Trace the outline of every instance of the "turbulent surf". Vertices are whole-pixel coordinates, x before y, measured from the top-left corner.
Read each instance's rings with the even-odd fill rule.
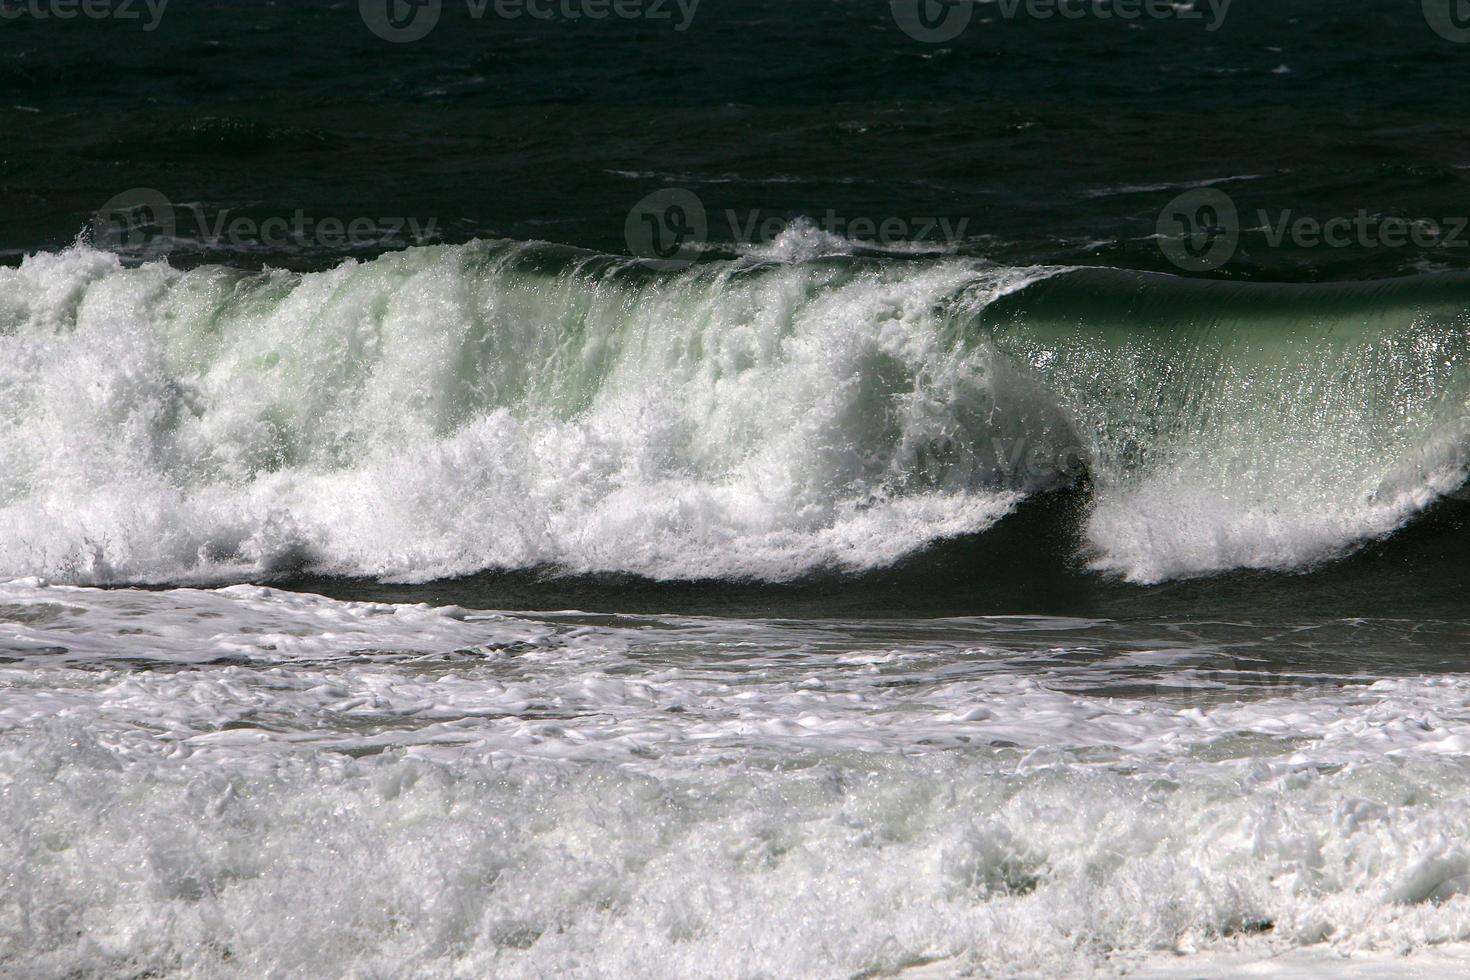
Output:
[[[568,248],[500,242],[421,248],[305,274],[139,265],[84,247],[30,256],[0,278],[0,573],[98,584],[244,580],[294,571],[414,582],[499,568],[634,574],[651,578],[789,580],[821,570],[860,571],[884,567],[944,539],[983,535],[1027,498],[1085,484],[1088,504],[1075,553],[1098,572],[1145,583],[1241,568],[1301,569],[1390,534],[1463,482],[1467,461],[1466,320],[1470,283],[1450,276],[1378,284],[1280,287],[1192,281],[1123,272],[1004,267],[959,256],[865,256],[830,242],[807,248],[798,227],[778,247],[673,273]]]

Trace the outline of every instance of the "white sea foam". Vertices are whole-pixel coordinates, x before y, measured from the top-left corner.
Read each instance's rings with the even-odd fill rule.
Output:
[[[325,572],[425,579],[495,567],[557,565],[574,570],[633,571],[656,577],[744,576],[780,580],[824,565],[856,570],[884,564],[941,536],[981,531],[1019,499],[1013,488],[920,472],[915,457],[930,440],[953,433],[985,384],[986,361],[946,341],[934,308],[961,288],[974,298],[1011,289],[1038,273],[985,269],[971,261],[860,272],[795,264],[749,275],[731,266],[648,283],[574,267],[556,276],[515,270],[518,248],[465,247],[416,250],[306,276],[122,267],[114,257],[81,248],[33,257],[0,278],[0,571],[94,581],[238,579],[306,565]]]
[[[836,259],[853,244],[802,225],[754,255],[660,276],[615,260],[502,242],[415,249],[308,275],[123,266],[116,257],[79,247],[0,270],[0,572],[90,583],[239,581],[297,570],[415,582],[487,569],[550,566],[573,572],[630,572],[655,578],[793,579],[824,568],[853,573],[886,566],[941,539],[984,532],[1034,492],[1057,486],[1070,463],[1088,469],[1093,499],[1082,542],[1096,568],[1145,583],[1236,568],[1296,568],[1390,533],[1466,478],[1466,332],[1451,319],[1365,301],[1363,315],[1186,306],[1178,322],[1114,307],[1033,318],[1024,304],[982,325],[982,310],[1058,269],[1006,269],[962,257]]]
[[[108,592],[21,581],[0,586],[0,646],[26,659],[0,668],[0,959],[29,975],[148,973],[170,976],[353,975],[826,976],[916,970],[1010,975],[1165,969],[1168,965],[1227,965],[1284,953],[1296,972],[1333,974],[1336,963],[1462,963],[1451,944],[1470,940],[1470,773],[1470,682],[1457,677],[1339,678],[1267,697],[1218,688],[1151,698],[1102,694],[1111,671],[1201,655],[1106,623],[1015,618],[867,624],[484,613],[464,609],[343,602],[240,585],[219,591]]]

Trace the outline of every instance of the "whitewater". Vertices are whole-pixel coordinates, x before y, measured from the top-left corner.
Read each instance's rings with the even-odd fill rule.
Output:
[[[820,569],[858,571],[883,567],[938,540],[983,533],[1029,496],[1086,479],[1093,503],[1078,551],[1096,568],[1144,583],[1240,568],[1302,567],[1391,532],[1464,481],[1468,462],[1463,283],[1455,296],[1300,290],[1268,306],[1257,292],[1192,294],[1184,281],[1077,288],[1060,269],[999,267],[974,258],[865,258],[798,226],[762,252],[673,274],[649,272],[630,260],[508,242],[414,249],[311,274],[125,264],[87,246],[30,256],[0,277],[0,574],[96,584],[241,581],[296,571],[418,582],[491,569],[552,568],[574,573],[625,572],[657,579],[793,579]]]
[[[1194,281],[1118,270],[1004,266],[961,254],[884,253],[797,225],[772,244],[672,271],[562,246],[497,240],[411,249],[308,273],[130,262],[80,243],[0,272],[0,976],[303,976],[1381,976],[1470,965],[1470,681],[1457,666],[1470,633],[1459,594],[1429,615],[1413,601],[1458,561],[1469,443],[1470,280],[1452,276],[1301,287]],[[1332,592],[1350,571],[1399,603],[1395,616],[1342,616],[1292,596]],[[969,613],[922,618],[914,610],[940,583]],[[742,607],[718,617],[689,599],[740,589]],[[1000,601],[985,590],[1008,577],[1024,591]]]
[[[297,976],[712,976],[1063,975],[1083,972],[1287,976],[1455,960],[1470,934],[1470,681],[1458,676],[1375,677],[1359,671],[1270,677],[1245,669],[1239,627],[1134,625],[1052,617],[827,622],[492,612],[422,605],[347,602],[254,586],[156,592],[79,588],[19,580],[0,587],[8,663],[0,672],[0,960],[20,975]],[[1426,626],[1337,623],[1297,631],[1296,643],[1410,647]],[[1470,625],[1438,627],[1461,644]]]

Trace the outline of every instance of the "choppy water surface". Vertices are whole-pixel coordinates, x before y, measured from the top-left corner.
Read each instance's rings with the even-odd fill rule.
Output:
[[[216,591],[99,591],[16,581],[2,589],[8,663],[0,669],[6,898],[0,909],[0,957],[24,956],[34,972],[334,973],[841,974],[899,971],[926,963],[984,973],[1126,968],[1152,949],[1261,957],[1296,947],[1390,951],[1462,938],[1467,921],[1470,678],[1392,670],[1462,646],[1470,624],[1333,621],[1266,627],[1216,622],[1138,624],[1043,616],[825,622],[686,617],[484,613],[456,607],[355,603],[241,585]],[[1357,664],[1333,666],[1336,649],[1360,651]]]

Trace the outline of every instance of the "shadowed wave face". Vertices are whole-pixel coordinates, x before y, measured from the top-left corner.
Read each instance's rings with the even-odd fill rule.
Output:
[[[1241,570],[1310,571],[1395,534],[1463,485],[1467,468],[1466,312],[1470,281],[1453,275],[1310,287],[1233,284],[1118,271],[1004,267],[969,257],[878,255],[797,226],[771,247],[673,272],[559,247],[493,241],[416,249],[307,274],[124,264],[88,247],[35,255],[0,273],[0,460],[0,575],[37,575],[94,584],[212,582],[304,575],[424,582],[484,572],[784,583],[921,570],[955,541],[982,567],[1023,518],[1071,580],[1155,584]]]

